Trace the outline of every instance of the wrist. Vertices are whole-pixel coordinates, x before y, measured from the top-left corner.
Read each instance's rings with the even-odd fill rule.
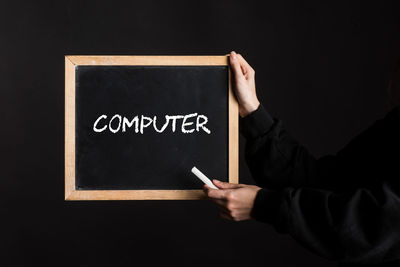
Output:
[[[256,110],[257,110],[260,104],[260,103],[257,98],[256,100],[250,103],[245,103],[247,104],[240,105],[240,116],[243,118],[250,114]]]

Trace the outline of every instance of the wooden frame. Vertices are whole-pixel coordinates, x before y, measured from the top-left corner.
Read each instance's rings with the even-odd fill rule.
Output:
[[[205,199],[205,196],[202,190],[76,190],[75,185],[75,67],[81,65],[153,65],[162,66],[171,65],[190,66],[203,65],[228,66],[229,78],[228,106],[229,112],[229,137],[228,162],[229,166],[228,177],[230,183],[238,183],[238,152],[239,148],[238,143],[238,104],[231,89],[231,71],[229,65],[229,55],[223,56],[65,56],[65,200],[173,200]]]

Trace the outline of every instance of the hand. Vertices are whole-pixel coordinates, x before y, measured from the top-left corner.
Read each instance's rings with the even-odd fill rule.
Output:
[[[251,213],[257,193],[261,188],[257,186],[252,185],[238,184],[227,183],[216,180],[213,180],[213,184],[219,188],[219,190],[211,188],[204,184],[204,191],[208,198],[217,204],[220,210],[220,214],[221,218],[237,221],[239,221],[251,219]]]
[[[246,116],[257,109],[260,103],[256,95],[255,80],[255,73],[254,69],[250,66],[240,54],[237,54],[233,51],[232,51],[229,58],[232,71],[233,89],[239,104],[239,113],[242,118]]]

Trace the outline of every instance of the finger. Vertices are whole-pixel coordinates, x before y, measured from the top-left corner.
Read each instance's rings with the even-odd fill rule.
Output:
[[[207,188],[205,192],[208,197],[212,199],[225,199],[225,192],[223,190],[213,189],[207,186]]]
[[[203,186],[203,190],[206,195],[208,195],[208,190],[211,188],[209,187],[208,187],[205,183]]]
[[[218,188],[225,189],[231,189],[240,188],[241,186],[240,184],[236,184],[223,182],[215,179],[213,179],[213,184],[217,186]]]
[[[229,211],[227,207],[227,202],[225,200],[217,199],[210,199],[215,203],[216,203],[219,210],[222,211],[230,213],[229,212]]]
[[[205,194],[209,197],[210,190],[212,190],[212,188],[205,184],[203,186],[203,190]]]
[[[230,59],[230,65],[233,71],[233,76],[237,79],[242,78],[244,74],[240,65],[240,62],[238,58],[236,53],[233,50],[230,54],[229,61]]]
[[[233,219],[229,214],[222,212],[220,212],[220,217],[227,220],[233,220]]]
[[[218,206],[218,208],[221,214],[222,213],[229,214],[230,213],[229,210],[228,210],[224,207]]]
[[[248,71],[244,65],[242,64],[240,64],[240,65],[243,75],[245,75],[249,72]]]
[[[223,212],[228,214],[231,212],[227,209],[226,205],[227,204],[222,201],[224,200],[215,199],[211,199],[212,202],[215,203],[217,208],[218,208],[219,212]]]
[[[242,67],[246,69],[246,72],[249,72],[253,70],[253,69],[249,64],[243,57],[241,54],[237,54],[237,57],[239,62]]]
[[[221,206],[226,207],[227,203],[226,199],[222,199],[212,198],[211,200],[217,204],[217,205],[223,207]]]
[[[244,74],[245,72],[244,77],[247,79],[254,76],[255,74],[255,72],[253,68],[246,62],[242,56],[238,54],[238,56],[237,57],[240,63],[241,69],[242,67]]]
[[[204,184],[203,186],[203,190],[206,195],[209,196],[210,190],[212,190],[214,189],[208,186],[209,185]]]
[[[210,200],[216,204],[218,209],[220,212],[224,212],[229,214],[230,212],[226,206],[227,206],[227,204],[226,200],[225,200],[210,198]]]

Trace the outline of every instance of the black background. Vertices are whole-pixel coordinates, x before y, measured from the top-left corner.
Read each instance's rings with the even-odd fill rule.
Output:
[[[119,190],[136,189],[202,189],[203,183],[190,171],[194,165],[211,177],[217,177],[222,181],[228,181],[228,106],[229,78],[227,66],[78,66],[76,70],[75,105],[76,114],[75,185],[77,190],[115,189]],[[152,125],[144,129],[142,133],[135,133],[135,126],[127,127],[126,132],[121,129],[113,134],[108,126],[103,132],[94,132],[93,124],[102,114],[108,116],[97,124],[100,129],[112,121],[111,126],[114,130],[118,129],[118,119],[112,120],[115,113],[131,121],[135,115],[141,120],[142,115],[152,118],[156,117],[156,125],[160,130],[166,121],[165,116],[178,115],[184,116],[195,113],[207,117],[207,122],[205,126],[210,132],[209,134],[201,129],[197,131],[196,121],[198,116],[187,119],[187,130],[191,129],[193,133],[182,133],[182,119],[176,120],[174,133],[170,122],[162,133],[156,132]]]
[[[237,223],[220,220],[216,208],[208,201],[67,202],[63,201],[64,162],[64,54],[224,54],[232,50],[242,53],[255,69],[259,98],[270,112],[284,120],[289,130],[317,156],[336,152],[351,138],[378,118],[382,117],[388,109],[385,89],[393,62],[400,53],[399,10],[394,1],[153,1],[27,1],[9,0],[0,2],[0,54],[1,174],[0,195],[1,219],[0,236],[1,266],[130,266],[255,266],[261,263],[266,266],[332,266],[333,264],[306,251],[288,236],[277,234],[270,226],[251,221]],[[243,183],[253,183],[241,153],[240,164],[240,178]],[[241,139],[241,152],[245,141]]]

